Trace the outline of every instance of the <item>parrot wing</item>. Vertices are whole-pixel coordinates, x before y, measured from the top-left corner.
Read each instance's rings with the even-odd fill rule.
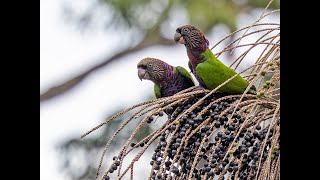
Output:
[[[203,53],[204,60],[203,62],[198,64],[196,68],[196,72],[198,76],[202,79],[204,83],[209,89],[213,89],[215,88],[236,74],[234,70],[230,68],[225,65],[215,57],[211,50],[208,50]],[[236,93],[243,93],[249,83],[243,78],[239,75],[238,75],[226,84],[219,89],[220,91],[233,94]]]
[[[179,73],[187,79],[190,84],[194,86],[195,85],[191,75],[186,69],[180,66],[177,66],[176,69],[178,72]]]
[[[159,86],[155,84],[154,87],[154,94],[156,98],[161,98],[161,94],[160,87]]]

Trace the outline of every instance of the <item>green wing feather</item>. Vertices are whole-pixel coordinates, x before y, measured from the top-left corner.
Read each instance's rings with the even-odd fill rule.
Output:
[[[175,67],[178,72],[188,80],[188,82],[194,86],[195,85],[191,75],[186,69],[180,66],[176,66],[178,67]]]
[[[156,98],[161,98],[160,86],[159,88],[159,86],[155,84],[154,87],[154,94]]]
[[[194,85],[194,82],[190,73],[184,68],[180,66],[176,66],[178,67],[175,67],[179,74],[180,74],[186,78],[190,84]],[[159,88],[159,86],[155,84],[154,87],[154,94],[156,98],[161,98],[160,86]]]
[[[202,55],[204,60],[203,62],[198,64],[196,68],[196,72],[199,77],[201,77],[204,83],[209,89],[213,89],[215,88],[236,74],[236,72],[232,69],[223,64],[222,62],[217,59],[210,49],[207,49]],[[249,84],[244,78],[239,75],[233,79],[219,89],[219,90],[223,92],[235,94],[239,93],[243,93]]]

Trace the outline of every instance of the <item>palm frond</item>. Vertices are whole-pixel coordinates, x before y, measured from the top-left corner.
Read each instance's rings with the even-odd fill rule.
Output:
[[[244,93],[239,95],[228,95],[218,92],[218,89],[236,76],[229,79],[213,90],[198,89],[194,87],[185,90],[173,96],[143,102],[128,108],[116,114],[81,136],[83,138],[97,129],[126,113],[135,109],[137,111],[118,128],[106,144],[99,165],[97,175],[98,176],[106,152],[114,139],[129,122],[140,117],[143,118],[114,158],[111,166],[102,174],[101,179],[108,179],[111,173],[117,170],[117,178],[120,179],[130,172],[130,178],[133,179],[134,165],[150,146],[152,142],[156,144],[155,152],[151,158],[152,167],[148,179],[198,179],[212,179],[216,177],[220,179],[237,179],[244,177],[251,179],[280,179],[280,173],[280,99],[280,24],[274,23],[258,23],[261,19],[275,13],[279,13],[279,9],[262,15],[258,20],[251,25],[238,30],[227,36],[213,46],[212,51],[219,44],[234,36],[241,34],[219,52],[214,53],[218,56],[224,53],[233,52],[238,49],[247,48],[244,52],[239,55],[230,66],[235,69],[239,68],[249,53],[255,51],[258,47],[263,49],[253,61],[255,63],[239,73],[246,78],[250,84]],[[138,142],[133,142],[133,138],[142,128],[164,115],[166,119],[162,126]],[[240,44],[243,39],[258,35],[255,42],[244,44]],[[128,165],[123,163],[128,154],[138,152]],[[257,89],[257,95],[247,94],[251,85],[255,85]]]

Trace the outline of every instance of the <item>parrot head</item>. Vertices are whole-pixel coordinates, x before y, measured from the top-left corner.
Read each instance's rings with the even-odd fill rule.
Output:
[[[183,25],[185,26],[178,27],[174,36],[175,43],[176,42],[182,44],[184,44],[186,47],[191,49],[192,50],[206,50],[209,46],[209,42],[205,35],[202,31],[195,27],[190,25]]]
[[[162,81],[165,77],[165,62],[162,61],[158,59],[152,58],[144,58],[137,64],[138,72],[138,76],[140,80],[144,79],[146,80],[150,80],[155,83]]]

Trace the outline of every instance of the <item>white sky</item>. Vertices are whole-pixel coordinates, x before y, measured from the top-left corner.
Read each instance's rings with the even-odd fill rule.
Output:
[[[124,60],[109,67],[100,70],[90,76],[71,92],[61,96],[52,101],[41,104],[40,115],[40,179],[45,180],[67,179],[59,171],[58,166],[59,160],[54,148],[60,141],[73,137],[78,137],[89,129],[96,125],[104,119],[107,111],[120,104],[124,104],[130,106],[146,98],[146,92],[152,93],[153,89],[153,84],[148,81],[140,81],[137,76],[136,64],[141,59],[147,56],[154,57],[164,60],[175,66],[180,65],[187,67],[187,58],[184,46],[179,45],[169,48],[155,47],[124,57]],[[117,36],[111,34],[107,37],[103,32],[95,31],[94,33],[84,35],[63,21],[61,8],[63,0],[40,0],[40,92],[44,92],[50,86],[67,78],[73,74],[77,74],[82,68],[89,67],[106,55],[110,55],[111,51],[118,45]],[[220,39],[228,33],[222,25],[213,31],[215,38]],[[175,30],[171,29],[172,34],[172,38]],[[212,35],[208,35],[209,39],[212,39]],[[211,45],[215,44],[211,41]]]

